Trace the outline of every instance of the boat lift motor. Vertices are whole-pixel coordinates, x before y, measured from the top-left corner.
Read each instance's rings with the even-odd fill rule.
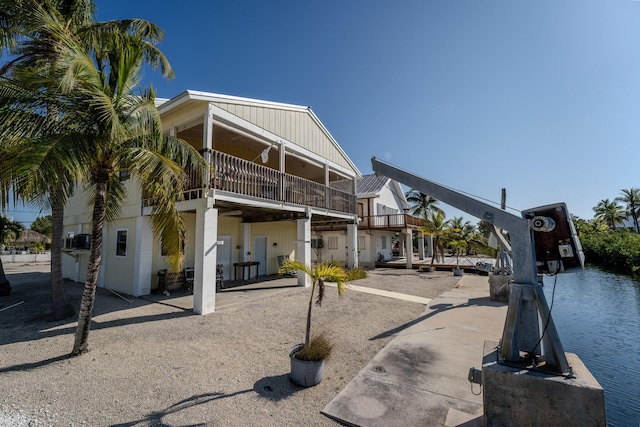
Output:
[[[499,353],[501,361],[527,369],[534,368],[553,374],[566,375],[572,373],[568,363],[541,286],[538,282],[538,273],[556,274],[584,268],[584,255],[576,232],[565,203],[558,203],[525,210],[520,217],[382,161],[373,157],[371,161],[375,173],[395,180],[422,193],[430,196],[496,227],[509,231],[514,276]]]

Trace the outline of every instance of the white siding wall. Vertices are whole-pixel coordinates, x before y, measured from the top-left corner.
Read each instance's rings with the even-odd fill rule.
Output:
[[[267,236],[267,274],[277,274],[279,267],[277,257],[279,255],[284,255],[292,258],[295,256],[297,233],[296,223],[293,221],[278,221],[280,222],[257,223],[252,223],[251,230],[252,235],[250,241],[253,246],[254,236]],[[251,248],[251,253],[254,254],[254,248]]]
[[[375,199],[374,208],[375,212],[371,215],[381,215],[395,213],[403,213],[402,204],[399,197],[396,195],[388,185],[385,185],[381,191],[380,190],[379,198]]]
[[[130,295],[134,293],[133,275],[135,259],[135,254],[137,250],[135,246],[136,218],[127,218],[118,220],[108,223],[105,227],[104,239],[103,243],[104,253],[102,260],[103,265],[109,266],[103,271],[104,277],[104,287],[123,293]],[[116,256],[116,242],[118,230],[127,230],[127,251],[126,256]]]
[[[348,169],[352,169],[350,165],[321,127],[317,125],[308,112],[253,106],[241,105],[228,103],[217,102],[213,103],[223,109],[268,131],[280,136],[329,160]]]

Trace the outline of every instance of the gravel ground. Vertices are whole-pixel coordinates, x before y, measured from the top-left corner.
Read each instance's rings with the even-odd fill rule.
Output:
[[[173,307],[137,298],[130,304],[99,288],[89,340],[90,351],[78,357],[69,358],[76,322],[49,322],[46,317],[49,303],[48,266],[4,266],[13,289],[11,296],[0,299],[0,310],[25,300],[22,304],[0,312],[0,426],[313,426],[336,426],[336,422],[319,413],[399,330],[424,312],[424,305],[352,291],[340,301],[331,287],[322,307],[314,307],[313,331],[327,330],[335,343],[334,355],[326,364],[322,383],[312,388],[296,387],[288,378],[289,367],[288,350],[303,339],[309,289],[291,288],[283,293],[221,310],[206,316],[198,316]],[[414,270],[378,269],[369,272],[369,277],[353,284],[430,298],[434,298],[455,286],[459,279],[448,272],[419,273]],[[82,284],[66,282],[69,300],[80,302]]]

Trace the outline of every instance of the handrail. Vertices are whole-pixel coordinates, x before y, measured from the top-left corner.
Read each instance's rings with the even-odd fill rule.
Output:
[[[326,209],[345,213],[356,214],[355,195],[344,192],[307,179],[292,175],[215,150],[211,150],[204,154],[209,158],[213,171],[209,185],[217,191],[221,191],[264,199],[282,203],[290,203]],[[203,188],[200,183],[191,181],[188,190]]]
[[[403,214],[390,214],[366,216],[362,218],[362,220],[359,225],[362,228],[388,228],[411,227],[411,226],[416,227],[425,226],[426,222],[424,219],[407,214],[401,213]]]

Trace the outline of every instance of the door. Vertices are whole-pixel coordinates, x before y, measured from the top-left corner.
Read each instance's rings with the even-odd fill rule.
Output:
[[[218,235],[218,241],[224,242],[220,245],[217,245],[217,264],[223,264],[223,276],[224,280],[231,280],[232,264],[232,235]]]
[[[259,262],[258,269],[258,275],[266,275],[267,269],[267,236],[254,236],[254,259],[252,260]]]

